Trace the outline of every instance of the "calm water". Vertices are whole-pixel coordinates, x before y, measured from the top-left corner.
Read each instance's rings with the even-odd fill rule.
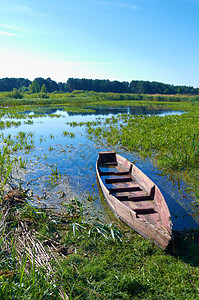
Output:
[[[45,113],[46,114],[38,118],[34,117],[39,111],[27,111],[26,114],[32,115],[33,124],[29,125],[23,124],[16,128],[11,128],[3,130],[4,136],[10,134],[15,137],[19,131],[28,132],[32,132],[34,141],[35,148],[27,154],[23,152],[16,155],[25,157],[28,162],[26,169],[26,173],[21,173],[21,182],[24,187],[29,182],[28,186],[33,192],[33,199],[32,204],[43,207],[49,207],[62,210],[63,204],[73,197],[75,197],[82,202],[86,209],[88,218],[97,217],[102,221],[110,219],[104,209],[103,201],[101,201],[96,181],[95,164],[99,150],[107,150],[107,148],[89,140],[86,134],[85,126],[72,127],[66,124],[68,122],[81,122],[94,121],[98,118],[105,118],[122,113],[151,115],[155,114],[163,116],[170,114],[180,114],[184,112],[178,112],[166,110],[159,110],[151,111],[143,107],[97,107],[96,112],[84,114],[72,113],[67,113],[60,109],[54,109],[50,108],[40,109],[39,113]],[[173,230],[181,230],[187,228],[199,228],[199,220],[192,216],[192,208],[191,203],[193,199],[186,191],[186,187],[183,182],[171,182],[168,176],[163,176],[159,170],[155,168],[150,159],[141,160],[135,153],[131,154],[118,149],[118,152],[133,162],[151,178],[160,188],[166,200],[172,216]],[[55,182],[53,182],[53,173],[56,169],[60,174],[60,178]],[[63,135],[63,131],[74,132],[74,139]],[[52,113],[62,116],[59,118],[47,116]]]

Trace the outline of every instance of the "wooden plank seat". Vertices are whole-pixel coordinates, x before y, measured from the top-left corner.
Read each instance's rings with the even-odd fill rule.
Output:
[[[109,176],[110,175],[114,175],[118,176],[127,175],[129,174],[129,171],[120,171],[122,172],[118,171],[100,171],[100,175]]]
[[[138,195],[135,196],[129,195],[128,198],[129,201],[143,201],[152,200],[154,199],[155,189],[155,184],[151,189],[150,194],[146,195],[140,195],[136,196]]]
[[[119,194],[117,195],[115,195],[118,200],[123,201],[133,201],[131,202],[145,201],[152,200],[150,196],[151,195],[142,195],[144,194],[137,196],[137,195],[135,196],[131,195],[131,196]]]
[[[105,179],[105,183],[110,184],[110,183],[125,182],[131,182],[133,180],[131,175],[125,175],[127,176],[119,177],[120,176],[108,178]]]
[[[144,192],[144,190],[139,190],[137,194],[136,192],[136,195],[132,194],[126,194],[122,193],[123,191],[118,192],[117,194],[117,191],[114,195],[118,200],[123,201],[130,201],[134,202],[145,201],[152,200],[154,199],[155,187],[154,185],[151,189],[150,194]]]
[[[139,191],[141,190],[139,186],[130,186],[126,187],[115,187],[107,189],[109,190],[109,193],[113,193],[124,192]]]
[[[140,208],[132,209],[138,214],[148,214],[155,213],[155,211],[153,207],[148,207],[144,208]]]
[[[114,195],[118,200],[123,201],[128,201],[128,195],[117,194],[119,195]]]
[[[117,162],[112,161],[110,162],[102,162],[101,165],[103,167],[110,166],[114,165],[112,166],[117,166]]]
[[[140,195],[138,196],[128,196],[128,200],[131,201],[142,201],[153,200],[153,196],[152,198],[151,195]]]
[[[136,214],[151,214],[156,212],[155,209],[154,203],[151,201],[145,201],[135,202],[126,200],[122,202],[132,210],[136,212]]]

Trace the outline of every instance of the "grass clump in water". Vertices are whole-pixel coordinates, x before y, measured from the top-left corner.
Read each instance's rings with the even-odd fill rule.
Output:
[[[194,179],[199,177],[199,129],[198,125],[199,111],[198,106],[192,106],[189,102],[190,111],[181,115],[167,116],[163,117],[157,116],[133,116],[126,114],[118,116],[116,123],[116,118],[111,118],[105,121],[104,126],[92,126],[91,124],[87,127],[87,131],[91,139],[94,138],[99,141],[104,141],[110,146],[115,147],[119,146],[129,151],[137,151],[142,157],[151,156],[163,171],[172,173],[185,179],[193,188],[195,194],[197,195],[199,190],[198,181]],[[179,107],[182,103],[178,103]]]

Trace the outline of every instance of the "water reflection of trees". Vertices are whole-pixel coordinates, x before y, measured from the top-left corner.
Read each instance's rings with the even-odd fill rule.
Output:
[[[104,106],[99,107],[94,107],[88,106],[90,107],[84,107],[85,111],[87,109],[93,109],[96,111],[88,112],[77,112],[72,112],[68,111],[67,114],[70,116],[77,116],[77,115],[81,116],[96,115],[96,116],[101,115],[110,115],[108,114],[116,115],[122,113],[127,113],[133,115],[158,115],[166,113],[167,114],[175,112],[169,109],[160,109],[162,108],[154,109],[150,109],[146,106],[129,106],[121,107],[123,106],[117,107],[113,107],[109,106],[104,107]],[[33,110],[28,110],[24,113],[29,114],[33,112],[36,115],[41,114],[46,115],[55,114],[59,112],[63,112],[64,108],[40,107],[40,108]]]

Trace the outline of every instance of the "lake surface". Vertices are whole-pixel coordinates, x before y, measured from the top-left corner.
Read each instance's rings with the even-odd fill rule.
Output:
[[[21,119],[22,125],[2,130],[4,136],[11,134],[14,138],[19,131],[31,133],[34,143],[34,149],[27,153],[19,151],[16,155],[21,156],[27,159],[26,173],[21,173],[20,178],[23,187],[26,187],[26,183],[33,193],[31,204],[38,206],[60,210],[64,209],[64,205],[73,197],[82,202],[85,208],[87,219],[96,217],[101,221],[105,220],[109,221],[110,217],[106,210],[104,201],[100,198],[96,178],[95,165],[99,151],[105,150],[109,150],[106,146],[98,144],[88,138],[86,132],[86,126],[79,126],[73,127],[66,123],[75,122],[81,122],[94,121],[98,118],[108,118],[122,113],[152,115],[159,115],[163,116],[168,115],[181,114],[184,112],[164,110],[150,110],[145,107],[112,107],[97,107],[93,113],[68,113],[60,109],[50,107],[26,112],[31,118],[33,124],[25,124]],[[129,153],[119,148],[117,152],[132,161],[154,181],[160,188],[166,200],[171,213],[174,230],[180,230],[192,228],[199,228],[199,219],[193,216],[192,205],[193,198],[187,193],[185,184],[182,182],[171,181],[169,176],[163,176],[160,171],[154,165],[150,159],[143,160],[135,153]],[[62,133],[66,131],[74,134],[74,139]],[[36,117],[38,113],[42,116]],[[56,115],[52,118],[50,114]]]

